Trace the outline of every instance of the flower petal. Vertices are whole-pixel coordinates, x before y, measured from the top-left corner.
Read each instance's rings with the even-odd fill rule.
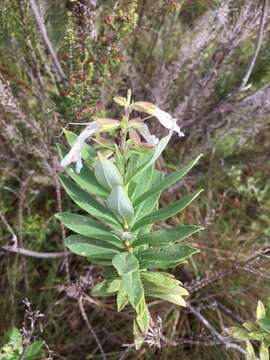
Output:
[[[67,155],[62,159],[61,164],[64,167],[69,165],[74,162],[75,164],[76,162],[76,172],[79,173],[83,165],[82,164],[81,153],[81,149],[86,139],[88,138],[101,129],[101,126],[96,123],[97,122],[93,122],[87,126],[81,133],[77,138],[74,144]]]
[[[133,105],[133,109],[140,112],[144,112],[150,115],[155,116],[164,127],[170,130],[177,132],[179,136],[184,136],[183,132],[180,131],[180,127],[176,124],[177,119],[175,119],[168,113],[162,110],[155,105],[151,103],[147,102],[135,102]]]

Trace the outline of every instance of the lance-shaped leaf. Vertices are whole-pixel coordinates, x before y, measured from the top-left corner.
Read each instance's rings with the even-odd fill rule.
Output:
[[[137,270],[139,269],[139,263],[136,257],[132,254],[125,252],[126,253],[122,253],[115,255],[112,261],[112,264],[116,270],[117,270],[119,275],[124,275]]]
[[[81,235],[88,237],[105,241],[117,247],[122,249],[124,247],[122,241],[115,235],[106,228],[103,224],[93,220],[86,216],[71,213],[68,212],[58,213],[54,216],[59,220],[69,229]]]
[[[132,245],[134,247],[146,244],[151,245],[164,245],[177,242],[183,240],[184,238],[204,229],[203,227],[190,225],[179,225],[174,228],[170,229],[163,229],[156,231],[148,233],[138,238],[134,241]]]
[[[256,360],[256,355],[253,347],[250,341],[248,340],[246,340],[246,345],[248,354],[247,359],[248,360]]]
[[[95,171],[95,175],[97,180],[105,189],[110,190],[117,185],[123,185],[123,180],[121,175],[118,169],[113,162],[109,160],[104,157],[99,153],[98,155],[98,159],[97,159],[94,171]]]
[[[64,242],[66,247],[67,247],[74,253],[86,257],[101,257],[105,259],[111,259],[115,254],[119,253],[120,250],[104,241],[99,240],[85,237],[80,235],[72,235],[67,237]]]
[[[85,143],[84,143],[81,150],[81,155],[84,160],[88,160],[96,156],[96,152],[94,150],[89,144]],[[67,130],[64,130],[64,133],[67,140],[70,146],[72,147],[75,143],[78,137],[75,133]]]
[[[141,279],[139,270],[135,270],[124,275],[122,275],[122,285],[128,296],[130,303],[132,306],[136,311],[138,314],[138,307],[144,295],[143,285]]]
[[[95,285],[92,291],[92,295],[94,296],[105,297],[110,296],[118,292],[120,288],[122,280],[118,278],[119,279],[113,279],[105,280]]]
[[[121,186],[115,186],[112,190],[107,200],[107,206],[122,219],[123,219],[125,224],[130,224],[133,218],[134,214],[133,207],[131,202],[123,187]]]
[[[158,206],[158,202],[160,197],[160,192],[157,192],[154,194],[145,201],[141,202],[137,207],[135,211],[135,214],[133,222],[136,222],[136,219],[141,218],[151,213],[152,211],[157,210]],[[146,183],[146,182],[143,178],[141,183],[142,183],[146,186],[150,188],[153,186],[164,177],[163,173],[155,170],[152,173],[151,181],[150,183]]]
[[[141,276],[143,283],[144,284],[151,283],[149,284],[155,285],[161,288],[166,289],[175,287],[179,285],[180,283],[181,282],[174,278],[174,276],[168,273],[162,272],[161,272],[141,271]],[[186,290],[185,289],[186,294],[188,294]]]
[[[142,218],[136,222],[132,228],[132,232],[146,225],[151,224],[165,220],[173,216],[181,211],[193,201],[203,190],[199,190],[189,195],[174,203],[160,209]]]
[[[185,301],[181,296],[188,296],[188,291],[179,284],[181,283],[177,280],[170,274],[158,272],[152,272],[146,271],[148,272],[141,272],[141,276],[143,283],[145,294],[145,296],[150,297],[154,297],[162,299],[173,303],[178,305],[185,306]]]
[[[238,340],[247,340],[249,339],[248,332],[247,330],[241,327],[238,327],[234,326],[230,328],[229,329],[229,334],[233,337]]]
[[[159,299],[170,302],[177,305],[184,306],[185,308],[186,304],[186,303],[184,299],[178,294],[172,294],[169,292],[168,292],[165,294],[158,291],[156,291],[153,289],[149,289],[145,296],[150,297],[158,298]]]
[[[201,158],[202,154],[200,154],[197,158],[192,161],[180,170],[176,171],[162,180],[157,183],[148,190],[138,197],[134,202],[134,207],[138,206],[141,202],[145,201],[146,199],[150,197],[154,194],[159,192],[167,188],[184,177],[192,168],[198,161]]]
[[[260,356],[260,360],[269,360],[269,352],[268,347],[264,341],[262,341],[260,347],[260,353],[259,351]]]
[[[138,154],[133,151],[131,149],[127,156],[128,158],[128,162],[126,167],[125,176],[125,183],[136,174],[137,170],[144,164],[149,161],[152,156],[152,153],[142,153]],[[135,198],[140,195],[141,195],[144,190],[139,186],[140,182],[141,179],[145,179],[145,176],[151,175],[151,171],[149,167],[146,171],[142,172],[136,179],[135,181],[130,181],[129,184],[129,190],[132,190],[129,195],[133,197],[131,198]],[[150,167],[153,169],[153,166]]]
[[[65,168],[65,169],[68,174],[80,187],[90,193],[92,193],[103,198],[108,196],[109,195],[108,191],[103,188],[97,180],[95,175],[93,171],[86,165],[83,166],[79,173],[78,174],[75,170],[75,166],[76,165],[72,164],[66,167]],[[60,158],[63,159],[64,157],[67,153],[68,152],[66,148],[60,144],[57,145]]]
[[[121,230],[122,228],[115,215],[108,209],[95,200],[91,195],[82,189],[71,180],[63,176],[59,176],[60,181],[68,194],[75,203],[81,208],[87,212],[94,217],[113,227],[115,229]]]
[[[147,334],[149,327],[150,320],[150,316],[144,296],[142,296],[140,302],[137,307],[136,311],[137,313],[136,320],[138,325],[140,329],[143,334]]]
[[[265,308],[263,303],[260,301],[259,300],[257,305],[256,312],[256,316],[257,320],[262,319],[260,318],[265,318],[266,314]]]
[[[133,181],[144,171],[155,163],[155,162],[159,157],[166,147],[171,138],[172,134],[172,132],[169,133],[169,134],[161,139],[159,143],[156,147],[150,160],[145,162],[144,164],[139,167],[135,173],[133,173],[131,177],[127,179],[128,183],[132,180]]]
[[[194,254],[199,252],[199,250],[193,247],[185,245],[184,246],[176,245],[167,245],[169,246],[157,247],[141,251],[140,253],[136,254],[137,259],[138,259],[140,264],[140,268],[144,269],[145,268],[166,268],[174,266],[183,262],[188,258]]]

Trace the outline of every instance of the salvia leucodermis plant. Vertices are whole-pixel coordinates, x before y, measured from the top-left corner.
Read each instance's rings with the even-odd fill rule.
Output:
[[[123,108],[122,120],[103,118],[94,118],[78,136],[70,131],[64,130],[67,141],[71,147],[69,151],[62,145],[58,145],[61,162],[68,176],[60,176],[60,180],[66,192],[71,198],[87,215],[65,212],[56,214],[57,218],[69,229],[77,233],[66,237],[65,244],[71,252],[87,258],[91,263],[105,266],[103,274],[104,279],[93,287],[92,295],[100,297],[116,295],[117,311],[123,310],[127,305],[131,305],[134,310],[133,330],[136,348],[139,348],[149,328],[150,316],[146,301],[149,298],[158,298],[182,306],[186,305],[184,298],[188,293],[179,280],[164,270],[177,267],[199,251],[190,245],[181,245],[181,241],[188,236],[200,231],[203,227],[192,225],[178,225],[174,228],[166,227],[153,228],[154,224],[161,223],[180,212],[200,194],[201,190],[196,191],[169,205],[159,208],[159,199],[162,191],[181,179],[198,161],[201,155],[182,168],[165,177],[163,173],[155,168],[156,162],[175,131],[180,136],[184,135],[171,115],[149,102],[135,102],[131,100],[131,94],[128,90],[127,98],[117,97],[113,100]],[[150,132],[144,120],[155,117],[168,130],[168,134],[160,140]],[[137,117],[131,118],[132,111],[148,114],[146,118]],[[84,141],[91,138],[92,146]]]

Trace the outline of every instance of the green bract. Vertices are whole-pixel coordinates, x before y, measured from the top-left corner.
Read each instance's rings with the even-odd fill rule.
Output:
[[[163,222],[182,211],[200,194],[201,190],[192,193],[171,204],[159,208],[159,199],[162,191],[183,178],[198,161],[201,155],[182,168],[165,177],[163,173],[155,169],[155,163],[167,145],[172,135],[172,131],[160,141],[156,147],[139,150],[138,144],[134,147],[131,139],[127,141],[128,127],[128,106],[130,99],[125,104],[123,98],[116,98],[116,102],[125,105],[125,114],[121,123],[121,141],[119,145],[115,144],[113,157],[116,162],[103,156],[99,146],[99,154],[90,146],[85,143],[81,150],[81,156],[84,160],[82,169],[79,174],[75,172],[74,164],[65,167],[68,177],[60,176],[60,180],[65,190],[80,210],[84,211],[85,215],[69,212],[56,213],[57,218],[69,229],[76,233],[67,237],[64,244],[74,253],[85,257],[93,263],[107,266],[103,273],[104,279],[93,288],[92,295],[101,297],[116,295],[118,312],[130,304],[134,310],[135,315],[133,328],[136,348],[142,344],[141,340],[148,330],[150,317],[145,298],[157,298],[185,307],[185,301],[183,297],[188,295],[187,291],[173,275],[162,270],[172,268],[187,261],[191,256],[198,252],[194,247],[180,244],[185,238],[203,229],[199,226],[181,224],[173,228],[165,228],[153,229],[154,224]],[[65,132],[68,142],[72,146],[76,140],[76,134],[69,132]],[[60,144],[58,147],[60,158],[66,156],[67,150]],[[266,323],[261,326],[267,327]]]

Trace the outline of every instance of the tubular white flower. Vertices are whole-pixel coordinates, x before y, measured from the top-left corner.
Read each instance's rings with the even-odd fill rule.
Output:
[[[184,132],[181,132],[180,128],[177,124],[177,119],[173,118],[170,114],[162,110],[155,105],[151,103],[147,102],[135,102],[133,105],[133,109],[140,112],[144,112],[152,116],[155,116],[164,127],[170,130],[175,131],[180,137],[184,136]]]
[[[93,122],[87,126],[81,133],[77,138],[74,144],[68,154],[62,159],[61,164],[64,167],[69,165],[72,163],[76,163],[76,169],[75,169],[78,174],[81,170],[83,165],[82,163],[81,154],[81,149],[86,139],[87,139],[101,129],[101,125],[100,127],[96,122]]]
[[[185,136],[183,132],[181,132],[180,128],[177,124],[177,119],[173,118],[170,114],[156,107],[156,108],[153,113],[153,117],[154,115],[164,127],[170,130],[172,130],[174,131],[181,137]]]

